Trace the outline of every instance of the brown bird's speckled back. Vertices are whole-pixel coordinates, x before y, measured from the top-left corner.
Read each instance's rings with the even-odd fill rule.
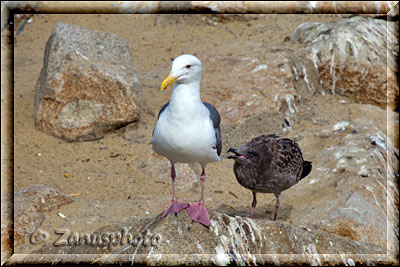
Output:
[[[255,138],[245,145],[237,149],[237,153],[246,157],[246,160],[236,160],[234,166],[234,172],[239,183],[243,186],[255,192],[266,193],[279,193],[289,188],[301,180],[303,169],[303,159],[301,150],[297,143],[289,139],[285,138],[280,139],[277,135],[272,134],[270,135],[263,135]]]

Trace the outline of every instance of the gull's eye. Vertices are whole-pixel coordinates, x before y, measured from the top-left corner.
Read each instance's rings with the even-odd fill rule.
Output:
[[[189,64],[185,66],[185,68],[190,69],[192,65]]]

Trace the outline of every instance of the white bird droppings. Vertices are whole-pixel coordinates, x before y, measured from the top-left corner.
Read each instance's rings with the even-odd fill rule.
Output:
[[[230,262],[228,255],[226,254],[224,249],[222,245],[220,243],[215,249],[216,253],[213,260],[216,265],[221,266],[225,266],[229,264]]]
[[[259,65],[252,70],[251,73],[254,73],[262,70],[266,70],[267,69],[267,65],[263,64],[261,64]]]
[[[333,126],[332,131],[345,131],[347,126],[349,126],[350,123],[347,121],[342,121],[337,123]]]

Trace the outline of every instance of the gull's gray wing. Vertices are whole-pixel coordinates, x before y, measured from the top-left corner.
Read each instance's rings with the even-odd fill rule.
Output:
[[[216,139],[216,144],[217,154],[220,155],[221,153],[222,147],[222,143],[220,127],[221,118],[219,113],[214,106],[206,102],[203,102],[203,103],[207,108],[209,111],[210,115],[210,119],[212,120],[215,131]]]

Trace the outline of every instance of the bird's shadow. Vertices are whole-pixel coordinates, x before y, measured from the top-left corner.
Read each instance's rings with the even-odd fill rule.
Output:
[[[216,210],[216,211],[227,215],[232,217],[237,216],[250,218],[251,205],[247,206],[236,206],[234,207],[229,205],[221,204]],[[274,205],[270,204],[271,205],[257,206],[253,215],[252,219],[259,220],[268,220],[273,221],[275,209]],[[286,221],[291,222],[290,214],[294,208],[290,205],[281,205],[278,212],[277,221]]]

